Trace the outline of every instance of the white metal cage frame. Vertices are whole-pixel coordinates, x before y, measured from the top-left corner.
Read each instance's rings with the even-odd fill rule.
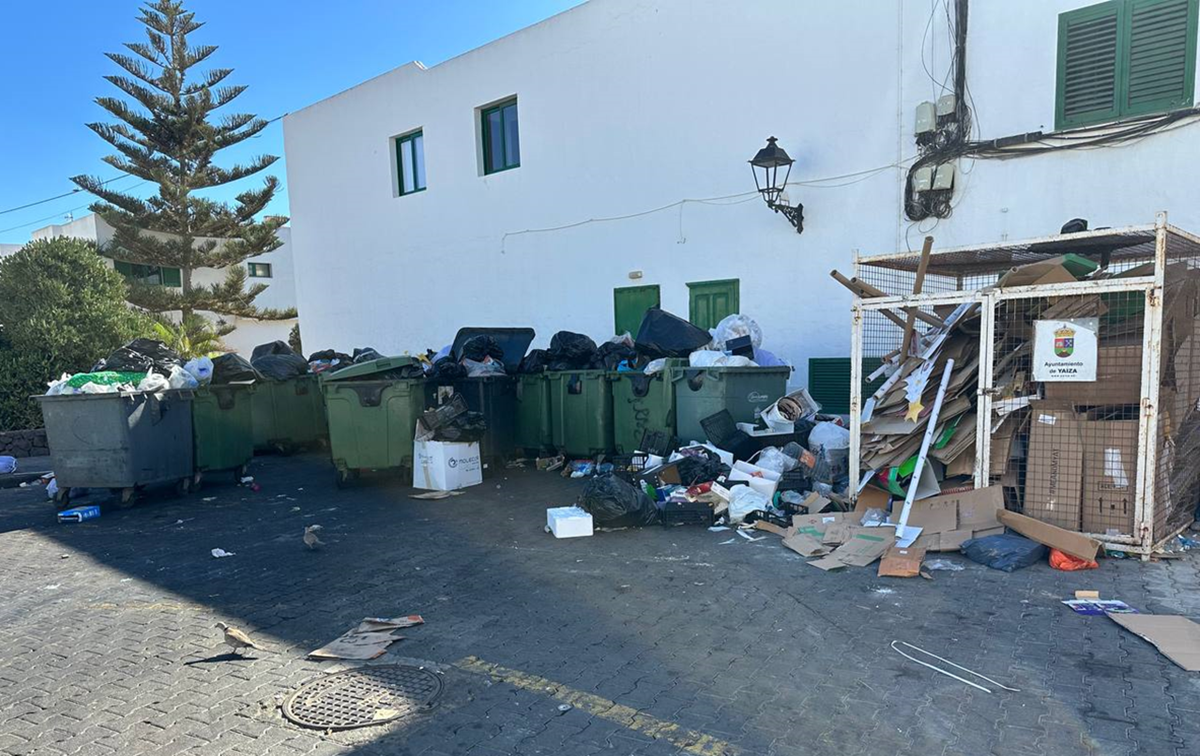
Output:
[[[1169,523],[1161,506],[1195,507],[1195,501],[1159,502],[1161,483],[1160,454],[1171,454],[1172,435],[1159,440],[1163,415],[1160,407],[1165,279],[1169,263],[1182,261],[1187,272],[1200,269],[1200,237],[1168,224],[1166,212],[1159,212],[1153,224],[1082,232],[931,251],[924,276],[924,293],[911,294],[921,255],[915,251],[854,258],[854,279],[871,283],[881,296],[855,296],[852,305],[852,354],[849,474],[853,494],[863,479],[862,453],[865,322],[869,318],[895,329],[896,312],[930,311],[935,307],[976,303],[979,307],[979,354],[978,383],[974,398],[976,415],[974,485],[983,488],[993,480],[991,467],[996,331],[996,313],[1003,303],[1044,298],[1090,297],[1121,294],[1144,298],[1144,313],[1140,329],[1142,338],[1140,404],[1137,408],[1137,469],[1133,507],[1133,533],[1090,533],[1111,548],[1145,556],[1188,524]],[[1123,271],[1122,277],[999,288],[998,278],[1017,266],[1054,258],[1069,252],[1103,259],[1104,268]],[[1189,406],[1188,416],[1194,418],[1196,406]]]

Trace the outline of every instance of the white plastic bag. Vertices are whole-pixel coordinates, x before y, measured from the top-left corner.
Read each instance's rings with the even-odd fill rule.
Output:
[[[17,459],[14,457],[5,455],[0,457],[0,474],[10,474],[16,472],[17,468]]]
[[[713,350],[696,350],[689,355],[689,364],[693,367],[756,367],[755,363],[747,357],[726,355],[722,352]]]
[[[826,421],[817,423],[810,433],[808,441],[810,451],[815,453],[822,449],[833,450],[848,449],[850,442],[850,434],[848,429],[835,423]]]
[[[468,377],[481,377],[493,375],[505,375],[506,373],[504,366],[501,362],[488,358],[483,362],[466,359],[462,359],[462,365],[467,368],[468,373]]]
[[[168,380],[168,386],[172,389],[193,389],[198,388],[200,384],[196,377],[184,368],[176,365],[171,368]]]
[[[137,386],[138,391],[146,393],[155,393],[166,390],[171,387],[167,378],[157,373],[152,372],[147,374]],[[83,388],[86,389],[95,384],[85,384]]]
[[[647,375],[654,375],[664,370],[666,362],[666,358],[661,358],[650,361],[646,366],[643,372]]]
[[[58,491],[58,486],[56,478],[51,478],[46,488],[47,499],[54,499]]]
[[[729,523],[739,523],[752,511],[766,509],[770,503],[770,498],[748,485],[738,485],[730,487],[731,495],[728,507]]]
[[[191,359],[185,364],[183,369],[189,374],[194,377],[198,384],[203,385],[207,384],[211,381],[213,370],[213,362],[211,358],[205,356]]]
[[[779,473],[787,472],[795,468],[799,461],[784,454],[778,447],[766,447],[760,453],[755,463],[760,467]]]
[[[63,373],[59,379],[48,383],[48,389],[45,395],[50,396],[57,396],[66,393],[73,393],[73,390],[67,386],[67,381],[72,377],[71,374]]]
[[[727,348],[726,343],[730,340],[745,336],[750,336],[752,345],[756,350],[761,346],[763,337],[761,329],[757,323],[749,317],[741,314],[732,314],[721,320],[715,328],[710,331],[713,337],[713,348],[717,350],[723,350]]]

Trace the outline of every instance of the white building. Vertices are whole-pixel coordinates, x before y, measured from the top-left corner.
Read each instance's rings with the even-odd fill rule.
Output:
[[[269,287],[254,300],[259,307],[286,309],[296,306],[296,299],[290,226],[283,226],[276,232],[283,244],[270,254],[248,259],[249,271],[248,284],[263,283]],[[289,333],[298,320],[261,321],[233,317],[227,318],[237,329],[223,339],[226,346],[248,358],[254,346],[276,340],[286,341]],[[113,236],[113,228],[93,213],[66,223],[50,225],[34,231],[31,235],[32,240],[62,236],[89,240],[100,246],[107,245]],[[114,263],[115,267],[126,275],[138,275],[148,283],[179,286],[180,274],[178,269],[153,269],[137,270],[125,263]],[[193,279],[196,285],[205,286],[224,281],[224,271],[203,268],[196,270]]]
[[[393,352],[443,346],[461,325],[533,326],[541,346],[560,328],[605,338],[614,332],[614,298],[654,297],[655,291],[621,292],[626,287],[654,286],[663,308],[684,315],[729,294],[732,307],[757,318],[767,336],[764,345],[796,365],[795,383],[805,383],[807,357],[849,356],[850,295],[827,275],[835,267],[850,275],[854,255],[918,248],[927,232],[943,247],[1057,233],[1067,219],[1086,217],[1093,227],[1153,222],[1155,211],[1169,209],[1173,224],[1200,229],[1193,179],[1200,129],[1186,120],[1115,147],[1057,151],[1002,160],[977,156],[958,160],[949,218],[911,222],[903,210],[908,167],[919,152],[913,130],[917,106],[953,91],[951,18],[963,0],[747,0],[595,0],[431,68],[411,62],[284,118],[298,300],[308,348],[370,346]],[[1109,71],[1108,94],[1113,97],[1142,86],[1142,100],[1076,116],[1075,123],[1095,123],[1193,103],[1197,0],[970,0],[965,50],[967,100],[977,141],[1055,130],[1061,23],[1077,30],[1074,53]],[[805,206],[803,234],[759,201],[747,162],[772,134],[795,160],[788,195]],[[1130,56],[1144,61],[1147,34],[1168,63],[1128,74]],[[1075,77],[1069,95],[1099,96],[1093,82]],[[484,150],[492,131],[509,139]],[[520,123],[517,141],[505,126]],[[516,112],[494,109],[514,101]]]

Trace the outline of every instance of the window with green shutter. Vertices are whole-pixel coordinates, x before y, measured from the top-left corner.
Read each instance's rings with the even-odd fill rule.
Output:
[[[1192,106],[1196,63],[1197,11],[1200,0],[1112,0],[1059,15],[1056,129],[1067,129]]]
[[[181,270],[177,268],[152,266],[130,263],[118,260],[113,260],[114,269],[131,281],[148,285],[160,285],[177,288],[181,287]]]

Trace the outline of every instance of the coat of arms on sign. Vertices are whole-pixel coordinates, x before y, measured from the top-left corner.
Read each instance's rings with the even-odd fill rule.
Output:
[[[1054,352],[1057,357],[1064,358],[1070,357],[1074,353],[1075,337],[1075,329],[1064,326],[1054,331]]]

